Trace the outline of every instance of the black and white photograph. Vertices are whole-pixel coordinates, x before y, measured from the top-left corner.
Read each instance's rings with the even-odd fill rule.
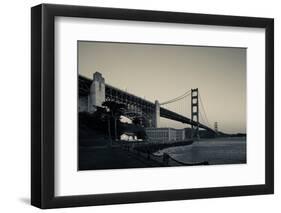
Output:
[[[243,198],[239,201],[238,196],[274,194],[274,18],[269,14],[267,18],[247,11],[239,14],[228,11],[212,11],[213,3],[208,5],[205,11],[187,7],[182,10],[152,7],[134,9],[124,5],[119,7],[48,4],[44,3],[31,7],[31,73],[30,77],[31,107],[31,131],[30,160],[31,205],[43,209],[104,205],[141,203],[170,201],[191,200],[183,209],[205,212],[211,210],[211,205],[201,205],[192,200],[209,198],[236,197],[217,203],[216,199],[210,199],[216,212],[227,209],[234,212],[249,211],[256,205],[259,198]],[[10,116],[21,114],[21,85],[14,82],[16,93],[11,93],[8,86],[4,91],[17,103],[5,102],[7,106],[18,108],[9,116],[14,132],[8,136],[17,135],[15,119]],[[176,203],[168,212],[174,211],[179,207]],[[8,162],[15,155],[11,155],[2,162]],[[264,204],[264,210],[271,205],[271,201]],[[10,48],[12,54],[20,48]],[[251,10],[256,6],[247,4]],[[8,81],[19,78],[12,76]]]
[[[246,91],[246,74],[247,48],[231,47],[197,46],[162,44],[130,43],[91,41],[77,41],[78,68],[78,149],[78,170],[115,169],[160,167],[183,166],[207,166],[227,164],[247,164],[247,121],[246,106],[247,102]]]

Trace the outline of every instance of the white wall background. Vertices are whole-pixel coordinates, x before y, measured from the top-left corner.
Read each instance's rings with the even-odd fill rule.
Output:
[[[1,28],[0,51],[1,55],[0,66],[0,92],[1,96],[0,113],[0,162],[1,166],[0,185],[0,212],[39,212],[40,210],[29,205],[30,189],[30,7],[43,2],[35,0],[23,1],[1,1]],[[82,0],[78,1],[70,0],[45,0],[44,3],[75,4],[94,6],[117,7],[188,12],[218,14],[251,16],[270,17],[275,18],[275,92],[275,129],[276,133],[275,140],[275,195],[255,196],[230,198],[208,199],[181,201],[118,205],[49,210],[53,212],[122,212],[170,212],[174,211],[181,212],[229,212],[277,212],[281,205],[281,150],[279,128],[281,128],[281,98],[280,94],[281,86],[281,75],[278,71],[281,67],[279,60],[281,53],[280,39],[281,35],[281,8],[278,0],[255,1],[237,0],[233,1],[215,0],[209,1],[198,0],[194,1],[182,0],[150,1],[140,0],[121,0],[117,1],[111,0],[104,1],[100,0]]]

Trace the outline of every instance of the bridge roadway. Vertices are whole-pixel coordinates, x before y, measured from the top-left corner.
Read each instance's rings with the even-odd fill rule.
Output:
[[[155,104],[149,101],[129,93],[107,84],[105,84],[105,90],[106,100],[113,100],[120,103],[132,105],[136,106],[140,109],[146,113],[154,113],[155,111]],[[184,116],[167,109],[160,107],[160,117],[162,117],[176,121],[184,123],[191,125],[197,125],[197,122],[192,121],[190,118]],[[87,96],[89,93],[92,80],[80,75],[79,76],[79,96]],[[199,127],[209,131],[214,132],[214,130],[203,124],[199,123]]]
[[[177,121],[188,124],[193,125],[197,125],[197,122],[192,121],[191,119],[181,115],[174,112],[161,107],[160,108],[160,116],[165,118]],[[199,127],[212,132],[216,132],[214,130],[203,124],[199,123]]]

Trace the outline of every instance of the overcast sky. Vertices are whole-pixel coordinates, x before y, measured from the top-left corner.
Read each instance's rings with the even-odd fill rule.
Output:
[[[93,73],[97,71],[101,73],[105,79],[106,83],[124,90],[144,98],[153,102],[157,99],[161,103],[183,94],[192,88],[198,88],[201,95],[211,128],[216,120],[220,131],[232,133],[241,132],[246,133],[246,48],[232,48],[189,46],[163,45],[139,44],[78,41],[78,73],[92,79]],[[166,107],[182,114],[186,112],[190,118],[190,97],[189,100],[183,100]],[[161,119],[162,126],[183,127],[182,124]],[[201,121],[206,124],[206,119]]]

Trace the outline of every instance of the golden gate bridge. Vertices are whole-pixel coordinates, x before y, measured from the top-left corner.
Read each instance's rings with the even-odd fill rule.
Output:
[[[127,110],[123,112],[125,116],[130,117],[137,116],[141,118],[143,127],[152,127],[157,128],[159,127],[160,117],[187,124],[191,126],[192,137],[196,137],[199,138],[199,128],[203,129],[213,133],[218,134],[215,130],[211,128],[202,98],[198,88],[188,90],[181,95],[161,103],[157,99],[154,103],[145,99],[105,83],[105,80],[100,72],[95,72],[92,79],[79,75],[79,112],[93,112],[106,101],[111,101],[117,103],[126,105]]]

